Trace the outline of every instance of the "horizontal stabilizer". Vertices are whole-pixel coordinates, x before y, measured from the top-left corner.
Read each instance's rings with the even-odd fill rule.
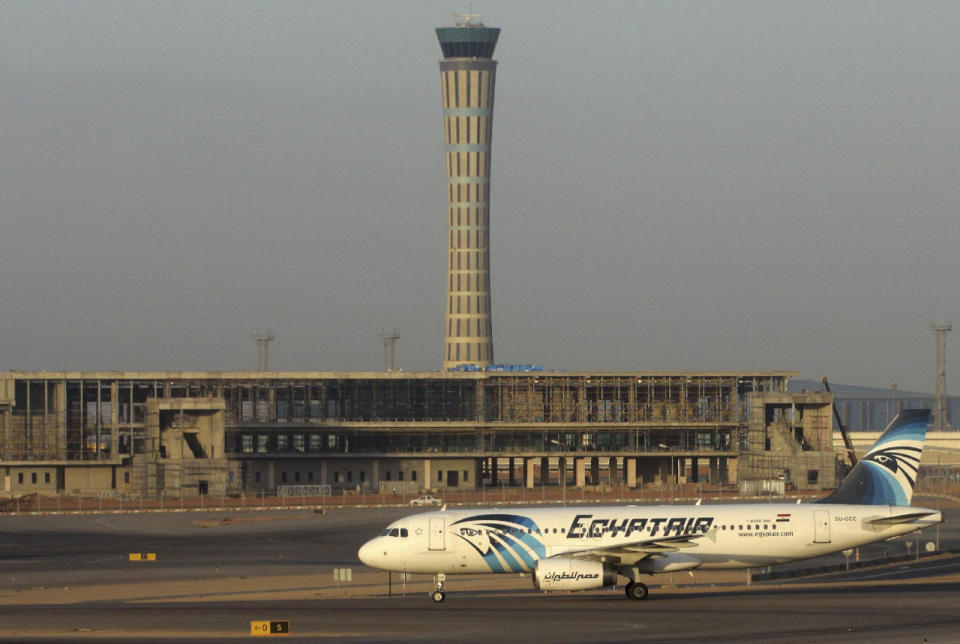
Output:
[[[917,512],[888,517],[882,517],[874,519],[868,519],[864,522],[874,525],[893,525],[910,523],[917,520],[934,515],[937,512],[931,511]]]

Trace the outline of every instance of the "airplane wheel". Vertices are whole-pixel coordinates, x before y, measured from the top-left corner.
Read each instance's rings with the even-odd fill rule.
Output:
[[[442,603],[445,598],[445,594],[441,591],[437,590],[432,593],[432,598],[435,603]]]
[[[627,597],[633,600],[645,600],[648,596],[648,589],[646,585],[638,582],[637,583],[631,582],[626,585],[626,593]]]

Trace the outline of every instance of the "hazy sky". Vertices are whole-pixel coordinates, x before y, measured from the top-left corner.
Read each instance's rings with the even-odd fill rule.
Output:
[[[487,25],[500,27],[493,149],[491,252],[494,347],[498,362],[542,362],[550,370],[787,370],[853,384],[933,390],[935,370],[931,320],[960,320],[956,277],[960,268],[960,2],[482,2],[473,0]],[[383,368],[377,326],[401,328],[397,362],[406,370],[440,368],[443,330],[445,214],[438,45],[433,30],[469,7],[443,2],[124,2],[0,2],[0,369],[224,370],[256,368],[255,326],[274,329],[270,368],[286,370],[355,370]],[[960,332],[948,341],[948,390],[960,392]]]

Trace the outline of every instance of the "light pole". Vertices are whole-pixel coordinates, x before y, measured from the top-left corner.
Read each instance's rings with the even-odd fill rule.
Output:
[[[943,490],[943,472],[941,466],[941,459],[943,455],[943,452],[938,453],[937,466],[937,473],[939,480],[940,491],[937,495],[937,509],[939,513],[941,509]],[[940,547],[940,523],[938,522],[936,526],[936,549],[939,553]]]

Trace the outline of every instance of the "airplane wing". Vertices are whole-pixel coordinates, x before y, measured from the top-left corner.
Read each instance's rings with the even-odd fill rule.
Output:
[[[595,547],[587,549],[559,552],[551,557],[568,557],[591,560],[621,565],[631,565],[644,558],[665,553],[675,552],[681,549],[693,548],[699,545],[693,540],[705,537],[715,539],[715,529],[706,533],[702,532],[648,539],[612,546]]]

